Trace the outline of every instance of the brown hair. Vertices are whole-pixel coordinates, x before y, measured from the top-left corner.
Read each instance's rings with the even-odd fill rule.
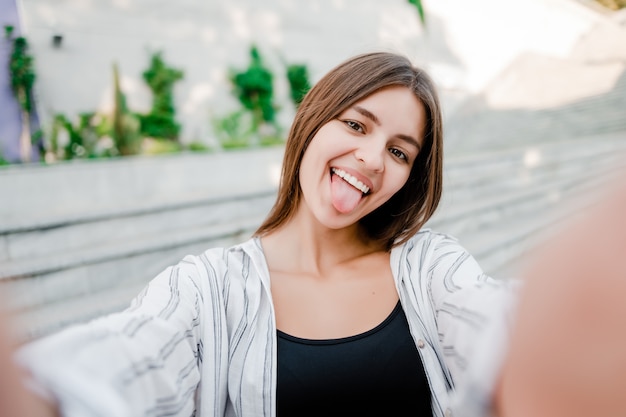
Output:
[[[394,86],[403,86],[409,88],[424,106],[426,117],[423,143],[406,184],[384,204],[359,221],[367,237],[379,243],[388,250],[406,241],[421,228],[434,213],[440,201],[442,190],[442,116],[438,97],[434,83],[424,71],[413,66],[406,57],[386,52],[375,52],[356,56],[340,64],[323,77],[307,94],[298,109],[287,139],[277,200],[267,218],[254,235],[264,235],[277,229],[291,218],[300,204],[302,195],[299,180],[299,169],[304,154],[311,140],[323,125],[339,116],[343,111],[355,103],[384,88]]]

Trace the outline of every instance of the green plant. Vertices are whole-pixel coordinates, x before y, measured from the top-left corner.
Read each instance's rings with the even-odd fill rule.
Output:
[[[245,70],[241,71],[231,70],[230,79],[233,85],[233,89],[234,93],[245,108],[252,112],[253,131],[257,131],[262,123],[275,124],[275,106],[273,102],[273,74],[265,65],[256,46],[252,45],[250,49],[250,64]]]
[[[47,161],[75,159],[80,158],[94,158],[118,156],[119,152],[111,136],[112,128],[111,119],[93,112],[80,113],[74,122],[62,114],[55,115],[52,124],[52,128],[48,136],[49,140],[45,150]]]
[[[168,66],[163,60],[161,52],[152,54],[149,68],[142,74],[145,81],[151,90],[153,95],[152,109],[148,114],[139,116],[141,124],[141,132],[147,136],[158,138],[166,138],[174,140],[178,138],[180,130],[180,126],[175,119],[175,111],[173,93],[174,84],[178,81],[182,79],[184,75],[182,71]]]
[[[239,110],[230,113],[223,117],[212,119],[213,127],[219,142],[224,149],[243,148],[251,145],[251,140],[255,133],[251,113],[245,110]]]
[[[176,153],[182,151],[182,146],[179,142],[173,141],[167,139],[159,138],[145,138],[142,143],[142,154],[150,155],[167,154]]]
[[[260,146],[274,146],[281,145],[285,143],[285,139],[281,136],[277,134],[276,135],[272,135],[264,136],[260,138]]]
[[[32,95],[32,91],[36,77],[34,66],[34,58],[28,53],[28,41],[23,37],[17,37],[13,43],[13,50],[9,62],[9,66],[11,77],[11,87],[18,101],[21,110],[22,128],[20,138],[20,157],[23,162],[30,162],[32,153],[32,139],[30,129],[30,121],[33,108]]]
[[[115,63],[113,66],[114,92],[114,106],[112,114],[112,137],[116,147],[121,155],[131,155],[138,154],[141,149],[140,123],[137,117],[128,110],[125,96],[121,89],[120,85],[118,68]]]
[[[83,157],[87,152],[83,144],[82,138],[78,132],[79,128],[77,128],[69,121],[67,117],[61,114],[57,114],[54,118],[51,136],[52,151],[59,157],[63,159],[71,159]],[[60,143],[60,137],[62,131],[67,135],[68,142],[65,146],[61,147]]]
[[[211,147],[204,143],[197,141],[193,141],[195,142],[192,142],[187,145],[187,149],[192,152],[208,152],[212,151]]]
[[[14,26],[12,25],[7,25],[9,24],[5,25],[4,24],[5,38],[7,39],[11,39],[14,30]]]
[[[426,25],[426,21],[424,9],[421,0],[408,0],[409,3],[413,5],[416,9],[418,13],[419,18],[422,25]]]
[[[311,89],[311,85],[307,66],[302,64],[292,64],[287,67],[286,75],[290,86],[290,96],[294,104],[297,108],[306,94]]]

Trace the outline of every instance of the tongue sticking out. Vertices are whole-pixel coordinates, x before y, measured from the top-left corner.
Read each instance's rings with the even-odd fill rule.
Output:
[[[356,208],[362,197],[362,192],[351,185],[338,176],[333,174],[331,179],[332,185],[331,184],[332,203],[336,210],[345,214],[350,212]]]

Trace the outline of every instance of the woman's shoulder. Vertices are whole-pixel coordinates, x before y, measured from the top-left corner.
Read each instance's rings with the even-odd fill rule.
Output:
[[[397,263],[410,265],[413,268],[417,267],[422,268],[433,268],[437,266],[449,263],[464,262],[475,262],[470,254],[457,238],[449,234],[425,228],[416,233],[404,243],[395,247],[392,251],[392,259]]]
[[[209,261],[219,263],[224,262],[228,262],[230,259],[245,256],[257,256],[263,253],[257,237],[252,237],[246,240],[229,245],[217,246],[212,246],[206,249],[201,253],[193,255],[188,255],[183,259],[192,260],[205,259]]]
[[[464,250],[456,237],[450,234],[433,230],[429,228],[423,228],[409,238],[406,242],[399,246],[404,251],[413,251],[417,248],[422,248],[427,247],[431,249],[439,249],[447,247],[451,249],[454,247],[459,250]]]
[[[228,278],[235,278],[239,276],[255,276],[260,277],[264,276],[267,269],[265,265],[265,260],[260,242],[257,237],[252,237],[244,241],[228,246],[217,246],[209,248],[197,255],[190,255],[184,258],[180,263],[185,263],[198,270],[203,274],[216,275]]]

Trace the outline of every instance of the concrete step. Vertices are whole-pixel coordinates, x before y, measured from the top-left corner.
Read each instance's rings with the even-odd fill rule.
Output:
[[[87,321],[102,315],[122,310],[128,307],[132,299],[137,296],[150,280],[168,266],[176,263],[186,255],[201,253],[209,247],[228,246],[241,241],[246,238],[250,231],[246,231],[239,235],[229,235],[153,252],[146,252],[108,262],[95,263],[79,269],[37,278],[31,283],[30,279],[14,280],[10,288],[3,290],[18,298],[13,303],[22,304],[22,308],[14,308],[17,336],[22,341],[31,340],[59,330],[69,325]],[[117,280],[103,281],[101,276],[117,277]]]
[[[221,230],[212,229],[173,236],[160,242],[150,242],[152,247],[142,246],[134,254],[123,248],[110,248],[109,258],[104,257],[102,251],[86,251],[82,254],[84,263],[74,265],[70,268],[62,266],[57,270],[49,270],[34,276],[22,276],[0,281],[0,287],[7,303],[6,307],[15,314],[18,324],[19,338],[25,341],[56,331],[72,323],[84,322],[99,315],[118,311],[128,306],[130,302],[149,281],[166,267],[175,263],[188,254],[198,254],[210,247],[231,245],[246,239],[254,230],[261,219],[251,219],[249,224],[239,224],[237,230],[231,225],[222,225]]]
[[[540,215],[530,215],[514,219],[503,219],[500,224],[495,223],[487,230],[479,235],[471,235],[461,239],[462,243],[474,256],[488,274],[497,278],[508,278],[519,277],[524,265],[527,256],[547,237],[572,218],[582,213],[588,206],[579,202],[579,205],[569,204],[566,209],[549,211]]]
[[[130,240],[123,240],[107,246],[87,247],[82,249],[53,256],[41,257],[3,263],[2,275],[3,288],[15,294],[8,301],[10,307],[17,310],[34,307],[64,298],[84,295],[85,291],[95,292],[114,285],[121,279],[137,279],[145,281],[145,276],[154,275],[149,272],[141,272],[144,264],[143,256],[172,259],[164,254],[183,248],[196,247],[209,244],[217,240],[233,239],[248,235],[259,225],[265,214],[261,216],[249,216],[226,223],[217,224],[202,228],[181,230],[165,234]],[[141,265],[127,268],[125,273],[117,267],[108,268],[121,260],[137,260]],[[157,270],[161,269],[167,265],[160,261]],[[38,291],[25,291],[31,287],[37,287]]]
[[[89,248],[93,249],[117,244],[118,242],[143,241],[153,236],[157,239],[189,229],[205,229],[215,225],[227,224],[241,218],[263,216],[271,207],[275,198],[275,188],[251,194],[247,194],[223,198],[212,198],[174,203],[147,205],[125,209],[111,209],[107,212],[82,214],[62,219],[56,217],[46,222],[42,221],[28,228],[24,227],[5,231],[3,237],[5,250],[0,252],[0,264],[7,264],[0,271],[0,279],[15,273],[10,265],[19,261],[31,265],[36,258],[63,258]]]
[[[604,133],[621,132],[626,131],[626,118],[623,110],[626,105],[626,93],[624,93],[624,99],[611,105],[601,108],[593,107],[586,111],[563,110],[560,112],[543,110],[535,112],[524,110],[486,110],[482,113],[478,111],[456,119],[450,123],[451,127],[448,131],[446,150],[450,154],[455,154],[479,151],[481,149],[503,149],[525,145],[529,145],[561,140],[571,140],[577,137],[585,137]]]
[[[492,193],[476,198],[465,198],[458,201],[452,198],[443,201],[441,210],[433,218],[429,223],[429,227],[450,232],[455,235],[482,234],[485,228],[492,227],[493,223],[503,219],[510,219],[514,222],[519,218],[526,215],[541,214],[562,203],[573,195],[580,194],[582,189],[588,189],[588,183],[595,184],[609,178],[626,167],[626,161],[621,161],[621,164],[612,164],[600,167],[589,167],[586,172],[575,175],[559,176],[548,179],[540,183],[532,184],[526,188],[513,188],[509,190],[496,190]]]
[[[516,213],[504,213],[478,232],[470,230],[455,230],[454,224],[450,228],[450,233],[459,238],[461,242],[478,261],[488,274],[500,278],[506,278],[518,275],[525,255],[544,239],[559,228],[566,221],[585,210],[613,176],[609,174],[604,177],[596,177],[585,182],[578,184],[558,201],[551,204],[547,204],[539,210],[532,210]],[[623,172],[623,169],[611,173]]]
[[[590,168],[595,166],[600,167],[619,162],[619,153],[626,151],[626,133],[592,137],[575,141],[565,141],[553,142],[504,150],[485,152],[463,156],[454,156],[448,159],[452,161],[446,165],[444,184],[445,199],[459,202],[465,199],[474,199],[516,189],[526,189],[558,177],[566,178],[575,175],[589,175]]]

